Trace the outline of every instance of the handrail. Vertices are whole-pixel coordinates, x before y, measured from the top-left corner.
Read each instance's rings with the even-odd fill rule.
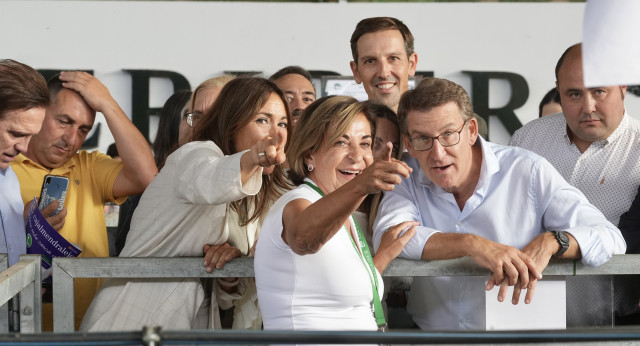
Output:
[[[41,259],[41,255],[21,255],[18,262],[0,273],[0,304],[5,304],[20,292],[20,328],[21,332],[30,333],[41,332],[42,322],[42,318],[41,313],[42,309],[40,284],[41,280],[41,271],[40,267]],[[4,307],[0,312],[8,317],[8,310]]]
[[[636,327],[624,326],[613,328],[584,328],[567,331],[562,330],[528,331],[435,331],[407,330],[382,333],[373,331],[312,331],[236,330],[227,329],[211,330],[162,330],[146,327],[142,330],[131,331],[54,333],[26,334],[0,334],[0,345],[10,344],[14,346],[19,343],[30,345],[100,345],[104,346],[137,345],[152,345],[151,339],[158,345],[205,345],[209,344],[230,345],[312,344],[360,344],[447,345],[519,345],[523,344],[548,345],[602,345],[637,345],[640,338],[640,330]]]
[[[207,273],[200,257],[166,258],[53,258],[53,292],[54,332],[70,332],[74,331],[73,278],[150,278],[219,277],[254,277],[253,258],[237,258],[227,263],[223,269]],[[490,275],[489,270],[479,266],[469,257],[449,260],[429,261],[394,259],[382,276],[467,276]],[[602,275],[619,275],[640,274],[640,255],[616,255],[603,265],[595,268],[586,266],[578,260],[562,260],[552,259],[542,275],[549,276]]]

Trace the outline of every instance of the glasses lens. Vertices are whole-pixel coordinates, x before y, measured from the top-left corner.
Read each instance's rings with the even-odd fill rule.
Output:
[[[432,146],[433,142],[433,138],[427,137],[417,137],[412,140],[412,144],[413,144],[415,150],[422,151],[429,150]]]
[[[458,132],[452,132],[450,133],[444,134],[439,137],[439,139],[440,143],[444,146],[452,146],[458,144],[460,139],[460,133]]]

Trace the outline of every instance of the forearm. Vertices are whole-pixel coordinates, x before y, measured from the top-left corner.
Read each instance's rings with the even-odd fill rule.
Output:
[[[259,161],[257,157],[257,153],[254,149],[250,149],[243,154],[240,161],[241,173],[241,181],[243,186],[248,182],[251,177],[261,171],[261,167]]]
[[[475,250],[481,242],[486,241],[487,240],[472,234],[456,233],[435,233],[430,236],[425,245],[422,255],[422,260],[437,260],[458,258],[466,256],[473,256]]]
[[[121,172],[129,183],[131,190],[123,192],[126,195],[142,192],[155,176],[157,173],[157,168],[155,164],[151,149],[145,138],[130,120],[115,101],[105,106],[101,111],[105,117],[108,126],[113,136],[118,152],[120,158],[123,164],[123,171]],[[137,186],[138,191],[135,190]]]
[[[317,201],[309,205],[298,213],[292,212],[295,216],[288,225],[285,223],[287,242],[294,252],[301,255],[315,253],[341,229],[367,195],[359,192],[356,185],[348,183]]]
[[[374,257],[373,258],[373,263],[376,268],[378,272],[383,273],[391,262],[396,257],[392,257],[385,253],[376,253]]]

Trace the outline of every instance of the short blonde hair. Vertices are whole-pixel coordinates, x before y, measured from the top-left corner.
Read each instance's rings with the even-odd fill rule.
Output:
[[[231,75],[225,75],[221,76],[208,79],[203,82],[196,87],[191,96],[189,103],[189,111],[193,111],[197,94],[201,91],[208,88],[215,87],[221,88],[236,77]]]
[[[287,157],[289,164],[289,177],[296,186],[303,183],[304,178],[308,176],[309,171],[304,159],[318,150],[323,142],[334,142],[344,134],[360,113],[365,114],[370,124],[373,137],[375,130],[375,123],[367,110],[367,106],[359,102],[354,98],[346,96],[329,96],[317,100],[306,108],[292,135],[287,152]]]

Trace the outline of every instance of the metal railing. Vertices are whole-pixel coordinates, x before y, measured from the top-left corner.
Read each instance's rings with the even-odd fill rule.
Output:
[[[0,304],[2,307],[0,310],[0,327],[4,333],[9,331],[9,313],[6,303],[20,293],[19,304],[20,309],[19,318],[20,331],[24,333],[37,333],[41,332],[42,326],[42,317],[41,313],[42,309],[41,288],[41,255],[21,255],[18,262],[7,269],[7,254],[0,254],[0,269],[4,269],[0,273]]]
[[[5,303],[0,304],[0,332],[9,332],[9,311],[8,307],[9,303],[5,301]],[[8,254],[0,254],[0,272],[4,272],[8,267]]]
[[[355,344],[429,345],[470,345],[513,345],[532,344],[537,345],[554,344],[563,346],[581,344],[592,346],[611,345],[638,345],[640,334],[638,328],[621,327],[619,328],[593,328],[568,331],[510,331],[506,332],[488,331],[451,331],[433,332],[416,330],[404,331],[394,331],[383,333],[372,331],[337,331],[333,332],[319,331],[228,330],[187,330],[181,331],[159,330],[146,328],[140,331],[54,333],[0,335],[0,345],[14,346],[21,343],[31,346],[95,345],[106,346],[141,345],[259,345],[288,344]]]
[[[54,332],[72,332],[74,328],[74,302],[73,279],[78,278],[139,278],[156,279],[161,278],[254,277],[253,258],[237,258],[227,263],[223,269],[207,273],[202,263],[202,257],[195,258],[53,258],[53,292]],[[382,275],[387,277],[400,276],[477,276],[490,274],[488,270],[477,265],[470,257],[456,259],[435,261],[421,261],[402,259],[395,259]],[[640,274],[640,255],[617,255],[603,265],[595,268],[586,266],[578,260],[552,260],[543,273],[546,276],[614,275],[623,275]]]

